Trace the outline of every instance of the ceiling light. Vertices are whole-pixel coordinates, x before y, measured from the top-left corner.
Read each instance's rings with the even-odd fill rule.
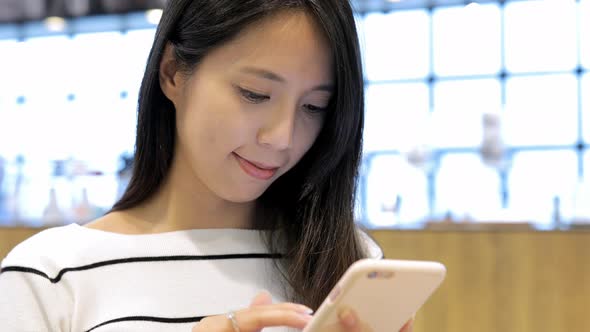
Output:
[[[45,25],[48,30],[54,32],[61,32],[65,30],[67,24],[65,19],[61,17],[55,16],[50,16],[45,19],[44,22]]]
[[[163,11],[162,9],[151,9],[146,11],[146,20],[150,23],[156,25],[158,24],[161,18]]]

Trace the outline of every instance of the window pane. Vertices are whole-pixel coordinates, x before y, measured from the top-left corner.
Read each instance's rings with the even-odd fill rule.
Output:
[[[20,62],[20,56],[19,47],[23,44],[18,42],[15,40],[0,40],[0,53],[2,57],[2,61],[0,61],[0,72],[2,75],[0,81],[0,114],[7,109],[9,104],[13,105],[16,101],[17,94],[16,94],[14,82],[19,79],[18,70],[20,66],[16,66],[13,64]]]
[[[483,132],[482,128],[483,114],[489,112],[498,112],[501,107],[501,89],[500,82],[495,79],[480,79],[482,80],[440,81],[435,84],[434,91],[434,106],[433,119],[435,131],[435,138],[433,142],[439,147],[450,147],[463,146],[472,147],[479,146],[482,140]]]
[[[121,67],[126,69],[120,75],[120,77],[126,90],[133,93],[140,90],[139,89],[147,61],[150,49],[154,39],[155,30],[153,29],[129,30],[122,38],[123,54],[120,54]]]
[[[111,89],[103,91],[98,95],[91,87],[87,90],[81,90],[78,98],[64,106],[69,112],[63,115],[68,117],[67,121],[63,120],[61,131],[76,138],[67,144],[69,154],[88,163],[93,167],[105,172],[115,172],[119,155],[129,149],[135,131],[133,127],[135,112],[135,107],[124,107],[125,102],[136,101],[135,95],[122,100],[117,89]],[[68,127],[70,121],[77,125]]]
[[[19,105],[14,100],[13,104],[6,104],[7,108],[0,109],[0,155],[11,159],[15,158],[18,153],[23,153],[22,149],[23,147],[21,141],[23,134],[32,134],[25,128],[28,128],[24,119],[23,115],[20,111]]]
[[[575,144],[578,137],[577,123],[578,119],[577,82],[575,75],[541,75],[543,76],[513,77],[506,82],[506,109],[505,116],[506,142],[510,145],[548,145]]]
[[[584,139],[586,143],[590,144],[590,74],[585,74],[582,78],[581,84],[582,110],[582,124]]]
[[[73,127],[69,121],[68,117],[63,114],[68,112],[63,106],[67,101],[69,89],[79,82],[72,79],[68,70],[70,64],[69,57],[71,50],[71,41],[67,36],[59,36],[32,38],[23,42],[18,63],[27,63],[19,74],[27,79],[26,85],[18,86],[21,104],[16,107],[12,117],[13,121],[11,125],[18,129],[14,133],[18,146],[18,153],[24,154],[27,159],[38,158],[48,160],[53,158],[64,157],[63,152],[66,151],[73,136],[67,136],[68,131],[64,132],[60,130],[60,126]],[[39,144],[39,139],[43,139],[43,144]]]
[[[117,165],[118,156],[123,152],[132,149],[134,140],[137,97],[140,82],[153,36],[153,29],[148,30],[132,30],[125,34],[116,31],[108,32],[80,34],[75,37],[76,56],[82,59],[71,71],[82,71],[82,67],[90,67],[83,74],[90,78],[76,87],[76,99],[67,106],[71,109],[71,120],[78,125],[69,131],[76,137],[81,137],[69,144],[70,153],[103,171],[114,172]],[[107,127],[110,134],[103,135]]]
[[[81,90],[94,89],[96,94],[100,96],[106,89],[110,90],[116,87],[119,90],[123,89],[124,84],[121,78],[125,74],[128,69],[124,66],[125,62],[125,55],[127,48],[124,43],[123,35],[119,32],[115,31],[92,33],[87,33],[76,35],[73,39],[72,65],[68,66],[71,70],[71,73],[75,78],[78,83],[76,87]]]
[[[519,1],[507,3],[505,10],[505,37],[506,67],[508,71],[515,72],[566,70],[574,69],[577,63],[576,26],[576,5],[574,0],[538,0],[534,1]]]
[[[398,155],[379,155],[371,161],[367,179],[366,202],[368,222],[373,226],[392,226],[398,224],[422,221],[428,216],[428,205],[427,182],[424,172],[408,164],[404,158]]]
[[[435,10],[433,17],[434,72],[438,75],[454,75],[487,74],[497,73],[500,69],[501,61],[500,47],[501,43],[500,12],[498,4],[487,4],[456,7],[440,7]]]
[[[365,152],[380,150],[403,149],[423,139],[421,135],[425,134],[425,130],[420,130],[429,114],[429,97],[427,84],[421,83],[403,84],[372,84],[368,86],[366,96],[366,115],[364,133],[364,148]]]
[[[34,226],[42,226],[39,222],[44,209],[47,205],[49,196],[50,184],[50,164],[47,160],[29,157],[25,156],[24,163],[22,168],[15,165],[14,160],[9,160],[13,163],[11,172],[8,174],[10,177],[7,184],[13,205],[8,207],[8,217],[6,221],[12,223],[16,221]],[[23,171],[18,171],[19,167]]]
[[[590,155],[590,150],[586,150],[584,154],[584,177],[578,183],[574,196],[573,216],[572,221],[575,222],[579,222],[590,223]]]
[[[77,127],[78,125],[70,115],[72,115],[68,102],[63,94],[56,94],[54,98],[49,98],[45,91],[33,90],[27,96],[27,101],[23,104],[17,106],[14,113],[12,125],[18,129],[14,131],[18,145],[17,153],[22,153],[28,158],[33,158],[43,160],[64,159],[70,156],[69,152],[72,143],[80,138],[76,136],[72,136],[72,129]]]
[[[25,74],[27,83],[26,88],[26,93],[29,94],[32,90],[36,96],[44,98],[54,98],[56,93],[61,93],[61,97],[65,98],[65,87],[81,83],[71,79],[64,70],[75,63],[71,58],[71,39],[64,35],[48,37],[40,37],[28,39],[22,44],[24,48],[18,63],[26,64],[26,66],[17,66],[26,72],[20,72],[21,75]]]
[[[590,69],[590,0],[582,0],[579,4],[579,11],[580,35],[581,59],[581,63],[585,68]]]
[[[363,15],[359,15],[358,13],[355,13],[354,18],[358,36],[359,37],[359,41],[361,57],[363,65],[363,69],[367,68],[366,67],[366,50],[365,27],[365,19]],[[364,70],[363,73],[365,76],[365,80],[366,78],[366,70]]]
[[[478,220],[490,220],[501,208],[501,190],[500,181],[496,171],[484,165],[479,155],[475,154],[449,154],[442,157],[439,170],[436,177],[436,211],[440,216],[450,212],[457,218],[474,218]]]
[[[509,198],[509,208],[514,215],[524,220],[538,222],[543,225],[549,225],[553,222],[554,204],[555,197],[559,197],[561,214],[565,217],[571,213],[574,189],[578,180],[578,161],[576,153],[572,151],[545,151],[541,152],[535,151],[520,152],[515,155],[512,168],[509,174],[508,182]]]
[[[387,13],[372,13],[367,15],[365,21],[366,63],[366,71],[368,80],[386,80],[408,78],[418,78],[428,76],[429,68],[429,16],[425,10],[409,10]]]
[[[0,73],[2,73],[2,77],[0,80],[0,157],[14,158],[18,144],[15,144],[15,131],[20,128],[15,127],[14,118],[15,109],[17,105],[17,98],[20,92],[18,88],[18,83],[23,81],[21,77],[25,75],[19,75],[20,66],[13,65],[20,62],[20,47],[23,43],[17,43],[16,40],[0,40],[0,54],[2,54],[2,61],[0,61]]]

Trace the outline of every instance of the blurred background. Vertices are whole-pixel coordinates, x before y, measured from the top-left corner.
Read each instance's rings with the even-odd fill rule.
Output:
[[[363,161],[356,212],[358,223],[370,230],[389,258],[437,260],[448,266],[447,280],[418,314],[415,332],[448,331],[590,332],[590,244],[590,84],[590,0],[470,1],[440,0],[354,0],[365,68],[366,118]],[[108,210],[126,188],[132,168],[138,89],[155,30],[166,1],[96,0],[0,0],[0,258],[24,239],[47,227],[90,221]]]
[[[590,106],[590,0],[516,1],[392,1],[356,0],[355,5],[363,49],[366,87],[366,120],[363,165],[356,219],[369,228],[421,228],[441,221],[464,223],[518,223],[541,229],[567,228],[590,223],[590,174]],[[127,183],[133,154],[137,95],[142,74],[164,1],[0,0],[0,225],[46,226],[89,220],[105,212],[121,194]]]

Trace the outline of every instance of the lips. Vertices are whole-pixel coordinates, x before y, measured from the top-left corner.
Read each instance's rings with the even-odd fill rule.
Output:
[[[234,152],[233,154],[238,162],[243,171],[249,175],[257,179],[263,180],[267,180],[273,177],[277,171],[279,167],[271,166],[256,162],[245,159],[240,156]]]

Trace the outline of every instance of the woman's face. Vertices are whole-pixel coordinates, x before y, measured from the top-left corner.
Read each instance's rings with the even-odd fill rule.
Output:
[[[202,186],[224,200],[235,202],[246,202],[255,200],[278,178],[292,168],[310,148],[319,134],[323,124],[325,109],[328,105],[333,89],[333,76],[331,51],[323,35],[311,17],[302,12],[285,12],[266,19],[243,31],[238,37],[207,54],[190,77],[185,78],[178,71],[170,76],[171,80],[161,79],[161,85],[165,94],[175,105],[177,116],[177,140],[175,152],[175,163],[181,163],[187,180]]]

